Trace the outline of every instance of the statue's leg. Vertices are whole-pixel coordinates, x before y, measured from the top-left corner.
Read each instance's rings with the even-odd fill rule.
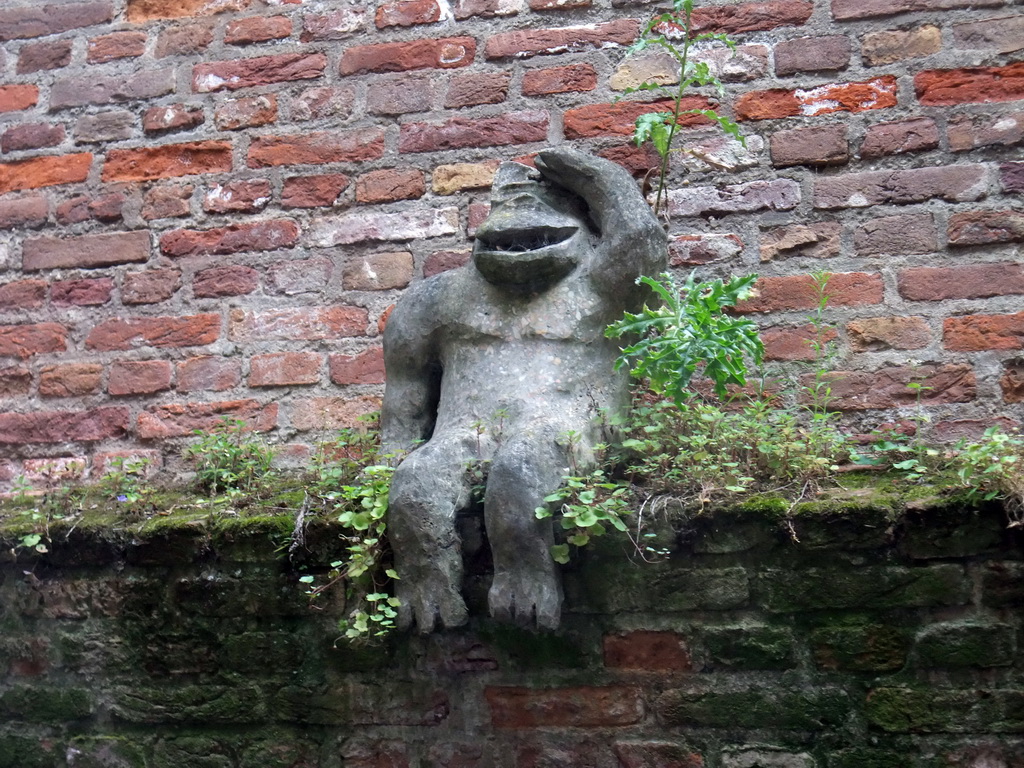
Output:
[[[490,613],[495,618],[552,629],[559,625],[562,599],[560,575],[550,553],[553,542],[551,519],[537,520],[535,509],[543,504],[543,498],[559,487],[568,463],[566,449],[556,442],[555,430],[551,425],[517,434],[504,442],[498,449],[490,467],[485,495],[485,522],[493,556],[495,575],[489,594]]]
[[[396,570],[400,577],[396,584],[396,596],[400,599],[398,625],[404,629],[414,624],[421,633],[430,633],[439,619],[441,627],[455,627],[466,623],[467,611],[461,594],[462,570],[461,547],[455,524],[456,511],[468,505],[470,497],[469,465],[474,457],[464,440],[436,438],[411,453],[394,472],[389,497],[388,530],[394,553]]]

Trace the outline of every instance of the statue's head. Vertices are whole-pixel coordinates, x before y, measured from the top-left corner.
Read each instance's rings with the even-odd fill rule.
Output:
[[[544,288],[556,282],[574,270],[591,247],[587,213],[583,202],[573,194],[544,180],[538,171],[520,163],[506,162],[499,167],[492,186],[490,214],[477,229],[472,261],[484,278],[495,285],[524,288]]]

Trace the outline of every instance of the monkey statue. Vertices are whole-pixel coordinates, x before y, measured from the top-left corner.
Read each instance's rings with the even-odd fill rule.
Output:
[[[382,410],[383,450],[405,456],[394,472],[389,497],[388,528],[398,573],[399,626],[429,633],[438,625],[456,628],[468,619],[462,592],[462,560],[455,514],[470,505],[473,466],[489,463],[484,494],[484,522],[493,557],[494,575],[487,599],[492,617],[553,630],[559,625],[562,597],[560,576],[549,552],[554,542],[551,520],[537,520],[534,510],[559,487],[571,463],[582,469],[594,464],[593,448],[601,441],[600,413],[619,414],[629,405],[628,372],[612,370],[620,349],[603,331],[626,311],[639,312],[648,293],[636,277],[665,270],[667,237],[628,172],[612,162],[570,149],[549,149],[536,155],[536,169],[508,161],[499,167],[492,186],[490,214],[477,230],[471,263],[410,286],[391,314],[384,335],[386,387]],[[499,413],[501,430],[480,430]]]

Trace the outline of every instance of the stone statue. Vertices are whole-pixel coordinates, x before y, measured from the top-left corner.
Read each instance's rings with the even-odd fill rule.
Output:
[[[450,628],[465,623],[468,611],[461,595],[462,561],[455,516],[470,503],[473,466],[488,466],[483,515],[494,562],[494,578],[488,597],[492,617],[552,629],[559,624],[562,596],[560,578],[549,551],[554,542],[551,520],[536,520],[535,510],[567,474],[572,450],[577,467],[593,466],[593,448],[602,438],[600,412],[620,413],[628,404],[628,375],[612,369],[620,348],[603,331],[626,310],[639,311],[647,294],[635,281],[640,274],[657,274],[666,267],[667,237],[628,173],[610,161],[567,149],[540,151],[534,169],[518,163],[502,163],[493,182],[490,215],[478,228],[471,263],[413,285],[395,306],[384,335],[387,383],[382,412],[384,451],[410,451],[394,472],[389,501],[389,531],[398,572],[399,625],[430,633],[437,623]]]

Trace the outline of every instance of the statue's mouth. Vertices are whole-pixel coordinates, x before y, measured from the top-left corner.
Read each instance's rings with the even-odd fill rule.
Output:
[[[478,233],[477,238],[481,248],[496,253],[525,253],[563,244],[572,238],[578,231],[578,227],[571,227],[545,226],[541,225],[527,228],[510,228],[499,231],[491,231],[484,233]]]

